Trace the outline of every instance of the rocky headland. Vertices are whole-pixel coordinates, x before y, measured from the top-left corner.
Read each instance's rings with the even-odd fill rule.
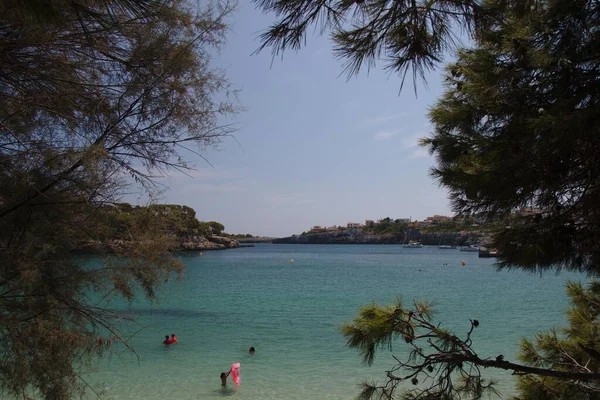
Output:
[[[198,251],[223,250],[237,248],[241,247],[238,240],[216,235],[210,235],[208,236],[195,236],[182,238],[180,242],[180,246],[173,250],[178,251]]]
[[[184,236],[175,241],[177,245],[171,248],[171,251],[200,251],[223,250],[244,247],[237,240],[226,237],[213,235],[207,236]],[[116,253],[129,246],[130,242],[118,239],[107,241],[88,240],[79,242],[72,250],[75,253],[83,254]]]
[[[251,246],[241,245],[239,241],[224,232],[224,227],[221,223],[214,221],[201,221],[196,218],[196,212],[191,208],[186,206],[169,204],[156,204],[148,206],[136,206],[126,203],[121,203],[103,207],[98,209],[96,216],[102,229],[90,237],[74,241],[72,251],[78,253],[118,253],[125,250],[135,242],[146,242],[161,241],[169,247],[171,251],[198,251],[221,250]]]

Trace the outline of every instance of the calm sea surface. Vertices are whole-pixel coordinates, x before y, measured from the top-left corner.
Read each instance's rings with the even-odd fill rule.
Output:
[[[543,277],[518,271],[496,272],[493,259],[480,259],[477,254],[436,248],[406,249],[396,245],[280,245],[262,244],[255,247],[184,256],[185,275],[182,281],[167,286],[160,304],[135,303],[127,312],[138,320],[132,329],[142,329],[131,341],[139,357],[123,352],[103,361],[98,372],[85,378],[103,393],[103,399],[213,399],[225,397],[248,400],[269,399],[353,399],[358,392],[357,386],[362,380],[384,380],[386,369],[394,364],[390,352],[381,352],[372,368],[362,365],[357,352],[345,347],[345,341],[339,331],[340,325],[353,319],[361,305],[374,302],[388,305],[400,296],[406,303],[416,299],[436,301],[437,321],[463,335],[468,328],[470,318],[481,321],[474,335],[475,350],[482,356],[504,355],[506,360],[515,360],[521,335],[532,337],[537,332],[565,324],[565,311],[568,304],[564,290],[565,280],[585,280],[582,275],[546,273]],[[241,384],[239,390],[221,390],[219,375],[234,362],[240,362]],[[513,381],[509,375],[493,372],[504,398],[512,393]],[[177,333],[180,343],[167,347],[161,344],[165,334]],[[404,347],[399,342],[393,353],[402,356]],[[246,353],[250,346],[257,348],[254,357]]]

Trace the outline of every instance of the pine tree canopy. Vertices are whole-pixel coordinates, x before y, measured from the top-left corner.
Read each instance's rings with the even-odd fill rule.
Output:
[[[280,19],[262,33],[260,49],[270,47],[274,56],[286,50],[297,50],[305,43],[306,35],[310,28],[316,26],[323,32],[329,32],[334,44],[334,55],[343,61],[346,72],[350,75],[358,73],[363,66],[373,67],[376,61],[383,61],[386,70],[402,75],[402,84],[407,73],[412,70],[413,79],[420,76],[422,78],[442,60],[446,52],[456,47],[461,28],[472,34],[486,21],[487,16],[478,0],[400,0],[392,1],[370,0],[253,0],[259,7],[276,15]]]
[[[431,173],[450,193],[454,211],[465,214],[483,214],[493,218],[528,207],[532,209],[531,215],[514,219],[496,236],[493,244],[501,253],[500,266],[533,269],[561,268],[581,271],[595,275],[600,273],[600,190],[598,178],[600,171],[600,8],[598,2],[578,1],[537,2],[525,13],[509,4],[503,11],[503,21],[478,34],[475,48],[458,51],[457,60],[446,68],[446,92],[430,112],[435,133],[423,142],[436,157],[437,165]]]

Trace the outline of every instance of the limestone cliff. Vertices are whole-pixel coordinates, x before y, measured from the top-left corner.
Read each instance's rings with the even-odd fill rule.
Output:
[[[174,250],[193,251],[223,250],[240,247],[240,243],[236,240],[225,237],[213,235],[207,236],[194,236],[182,238],[179,248]]]
[[[178,239],[179,245],[171,249],[173,251],[199,251],[222,250],[241,247],[237,240],[215,235],[207,236],[182,236]],[[84,240],[77,244],[72,250],[74,253],[87,254],[112,253],[119,251],[120,247],[128,243],[122,240],[112,240],[108,242],[104,242],[91,240]]]

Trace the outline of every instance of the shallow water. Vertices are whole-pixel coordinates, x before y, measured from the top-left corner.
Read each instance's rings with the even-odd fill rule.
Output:
[[[100,370],[87,378],[101,392],[104,399],[212,399],[225,397],[248,400],[269,399],[353,399],[358,392],[357,384],[365,380],[384,380],[384,371],[394,364],[390,352],[382,352],[372,367],[363,366],[356,351],[347,348],[339,329],[341,324],[352,320],[360,306],[372,302],[388,304],[400,297],[409,303],[413,299],[436,301],[436,320],[462,334],[469,328],[469,319],[478,319],[481,325],[474,333],[475,350],[482,356],[504,355],[506,360],[515,360],[520,337],[565,324],[566,297],[563,284],[567,279],[584,280],[583,275],[546,273],[543,277],[518,271],[496,272],[493,259],[479,259],[477,254],[435,248],[406,249],[396,245],[280,245],[262,244],[255,247],[184,256],[185,274],[184,280],[168,286],[164,293],[165,301],[157,305],[136,302],[127,312],[138,321],[136,327],[143,328],[131,341],[140,359],[125,352],[103,361]],[[219,374],[235,362],[241,362],[239,390],[221,389]],[[504,398],[513,392],[513,380],[508,374],[493,374],[498,380]],[[168,347],[161,344],[165,335],[173,332],[178,335],[179,343]],[[246,353],[252,345],[258,350],[252,357]],[[404,347],[399,343],[393,354],[402,354]]]

